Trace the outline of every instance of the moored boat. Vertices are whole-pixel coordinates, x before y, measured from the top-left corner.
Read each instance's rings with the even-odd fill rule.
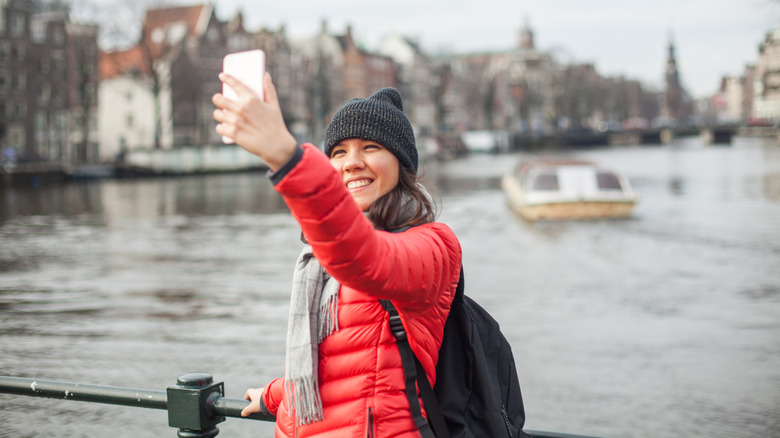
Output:
[[[626,176],[613,170],[605,169],[591,162],[571,159],[534,159],[520,162],[513,171],[503,177],[502,186],[507,196],[508,205],[525,219],[530,221],[545,220],[574,220],[631,217],[638,196],[632,189]]]

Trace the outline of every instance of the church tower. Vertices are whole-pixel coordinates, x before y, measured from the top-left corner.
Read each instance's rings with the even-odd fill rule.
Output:
[[[518,48],[523,49],[530,50],[534,50],[534,35],[532,30],[531,30],[528,18],[526,17],[524,21],[524,24],[519,33],[518,44]]]
[[[668,48],[668,53],[665,72],[665,89],[662,110],[662,114],[671,120],[675,124],[679,124],[683,117],[683,111],[682,111],[684,96],[684,92],[680,83],[679,73],[676,61],[675,48],[674,43],[670,37]]]

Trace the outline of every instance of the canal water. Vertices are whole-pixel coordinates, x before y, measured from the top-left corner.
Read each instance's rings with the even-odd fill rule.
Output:
[[[630,220],[526,224],[508,208],[498,182],[520,155],[479,155],[425,166],[425,178],[439,188],[442,220],[455,230],[463,246],[467,291],[495,315],[513,346],[527,411],[527,428],[606,437],[780,437],[780,146],[739,138],[733,146],[702,147],[694,141],[663,147],[601,148],[569,154],[624,171],[642,198]],[[186,372],[206,371],[225,384],[226,396],[240,398],[248,386],[260,386],[283,373],[283,349],[292,266],[301,246],[298,227],[261,172],[210,176],[109,181],[0,192],[0,374],[5,375],[162,390]],[[0,394],[0,437],[174,437],[164,411]],[[220,425],[220,436],[272,437],[272,424],[230,418]]]

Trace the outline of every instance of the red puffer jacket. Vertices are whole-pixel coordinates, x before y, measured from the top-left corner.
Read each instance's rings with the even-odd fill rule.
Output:
[[[435,381],[435,367],[450,303],[457,285],[461,262],[461,248],[455,235],[445,224],[433,223],[414,227],[403,233],[390,233],[375,230],[352,199],[340,177],[325,155],[312,145],[304,145],[302,155],[275,186],[282,195],[301,226],[319,262],[341,285],[338,301],[338,330],[322,341],[319,348],[319,383],[325,420],[304,426],[296,425],[285,395],[283,378],[276,379],[267,386],[262,399],[271,413],[277,414],[275,437],[420,437],[411,417],[405,391],[403,370],[397,345],[389,329],[388,315],[377,299],[391,299],[400,313],[414,352],[422,363],[431,382]]]

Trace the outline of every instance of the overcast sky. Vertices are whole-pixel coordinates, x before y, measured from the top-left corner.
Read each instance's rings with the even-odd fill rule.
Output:
[[[299,0],[268,1],[248,0],[216,0],[217,15],[221,18],[231,18],[239,8],[243,11],[246,25],[251,31],[263,25],[274,30],[284,23],[291,37],[311,35],[319,31],[322,20],[326,19],[331,33],[343,33],[347,24],[351,24],[354,36],[363,41],[367,48],[374,48],[383,35],[394,32],[418,38],[421,46],[432,53],[442,49],[458,52],[501,50],[513,47],[519,30],[526,21],[534,32],[537,49],[555,52],[562,61],[592,62],[603,75],[622,74],[657,87],[661,87],[670,37],[674,41],[681,78],[687,90],[698,98],[716,92],[722,75],[741,75],[746,64],[755,62],[759,44],[769,30],[780,28],[780,0],[547,0],[525,1],[488,0],[397,0],[380,2],[348,0],[313,1]]]
[[[354,36],[368,49],[375,49],[383,36],[393,32],[417,38],[422,47],[430,53],[504,50],[515,46],[520,28],[527,22],[535,33],[536,48],[554,53],[560,62],[592,62],[603,75],[624,75],[655,87],[661,88],[670,37],[675,44],[678,66],[684,86],[694,97],[704,97],[716,93],[723,75],[742,75],[745,65],[755,63],[759,44],[769,30],[780,28],[780,0],[480,0],[397,0],[378,2],[357,0],[214,0],[218,18],[229,19],[242,9],[248,30],[253,31],[265,26],[274,30],[284,24],[291,38],[315,35],[325,19],[330,33],[343,34],[348,23],[352,26]],[[109,3],[122,0],[76,0],[77,4],[83,2]],[[172,0],[177,4],[198,4],[199,0]],[[158,0],[148,0],[151,5],[168,4]]]

